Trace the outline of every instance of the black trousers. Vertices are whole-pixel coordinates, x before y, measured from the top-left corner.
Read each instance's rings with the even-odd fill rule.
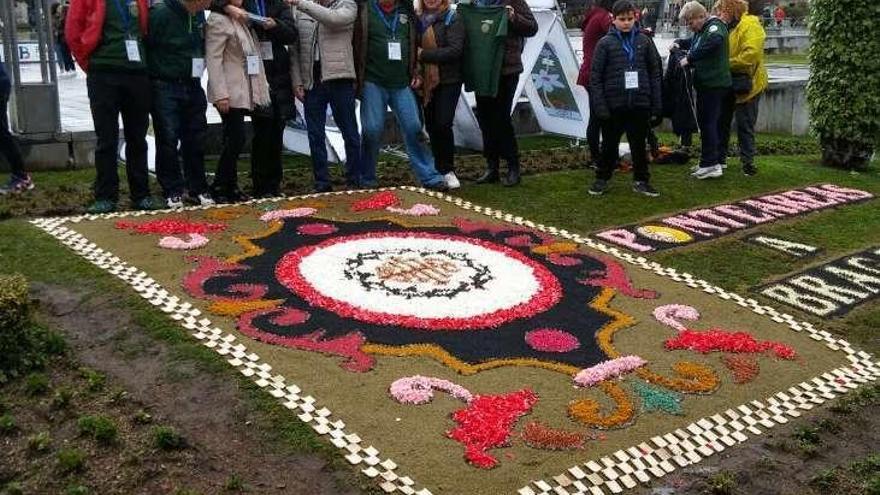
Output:
[[[454,164],[455,146],[453,128],[453,123],[456,109],[461,93],[461,82],[451,84],[440,84],[434,90],[431,100],[425,108],[425,125],[430,138],[431,149],[435,159],[435,166],[438,172],[443,175],[454,171]]]
[[[519,167],[518,147],[512,121],[511,113],[514,95],[520,74],[501,75],[497,96],[493,97],[476,96],[476,116],[481,129],[484,147],[483,153],[491,169],[497,169],[501,158],[505,159],[510,167]]]
[[[25,174],[23,159],[19,145],[16,139],[11,134],[8,118],[7,109],[8,101],[10,96],[8,92],[2,92],[0,95],[0,152],[6,159],[10,167],[11,176],[18,178],[23,178]]]
[[[619,158],[619,146],[622,135],[626,133],[632,156],[633,164],[634,180],[647,182],[650,178],[647,160],[646,145],[646,140],[650,125],[650,110],[618,110],[611,112],[611,118],[602,121],[602,159],[596,177],[602,180],[610,180],[617,166]]]
[[[732,91],[722,104],[720,123],[720,163],[725,163],[728,154],[732,123],[735,119],[738,141],[739,153],[742,166],[752,166],[756,152],[755,128],[757,121],[760,95],[756,96],[747,102],[740,104],[736,103],[736,96]]]
[[[283,133],[286,124],[278,112],[275,105],[272,105],[272,115],[252,115],[252,123],[253,133],[251,153],[251,177],[253,184],[253,196],[279,195],[283,175],[282,162]]]
[[[701,152],[700,167],[711,167],[722,163],[721,148],[722,107],[724,102],[730,95],[730,89],[705,89],[697,91],[697,114],[701,137]]]
[[[96,174],[95,187],[95,199],[117,202],[119,198],[118,155],[119,136],[118,120],[121,113],[126,145],[126,171],[131,201],[137,202],[149,196],[146,135],[149,124],[149,115],[151,104],[151,84],[147,75],[116,72],[105,72],[91,71],[87,77],[87,88],[97,140],[95,154]]]
[[[232,108],[227,114],[221,114],[223,129],[223,145],[216,172],[211,188],[213,194],[229,195],[238,189],[237,176],[237,164],[245,143],[245,133],[244,118],[249,112],[243,109]]]
[[[586,136],[590,154],[590,158],[594,163],[598,163],[601,157],[600,138],[602,130],[601,129],[601,120],[596,116],[591,107]]]

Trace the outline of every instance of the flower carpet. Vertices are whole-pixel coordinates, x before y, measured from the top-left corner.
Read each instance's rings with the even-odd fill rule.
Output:
[[[807,322],[616,247],[447,196],[411,188],[375,191],[334,193],[174,211],[40,219],[32,222],[86,259],[120,279],[297,415],[384,491],[408,494],[617,494],[746,441],[880,375],[873,358]]]

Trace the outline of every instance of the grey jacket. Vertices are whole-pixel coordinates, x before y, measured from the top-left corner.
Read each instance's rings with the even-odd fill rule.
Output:
[[[358,8],[354,0],[333,0],[326,8],[313,0],[300,0],[294,12],[298,30],[299,44],[291,48],[291,74],[294,87],[302,85],[307,91],[314,86],[313,71],[315,59],[315,47],[319,50],[322,82],[337,79],[355,79],[356,75],[353,56],[352,39]]]

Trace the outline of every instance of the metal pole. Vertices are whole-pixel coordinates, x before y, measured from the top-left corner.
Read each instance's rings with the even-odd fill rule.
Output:
[[[50,81],[53,87],[52,96],[52,103],[56,109],[55,114],[57,117],[55,123],[55,132],[59,134],[62,130],[60,115],[60,102],[59,91],[60,91],[57,74],[57,63],[55,45],[55,41],[54,22],[51,16],[51,12],[49,8],[49,0],[43,0],[45,12],[50,13],[47,17],[47,23],[49,35],[48,48],[49,55],[48,60],[49,70],[51,79]]]

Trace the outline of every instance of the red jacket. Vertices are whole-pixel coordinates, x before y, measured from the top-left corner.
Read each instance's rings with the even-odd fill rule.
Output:
[[[101,42],[106,13],[106,0],[71,0],[65,26],[65,38],[71,52],[76,60],[84,71],[88,71],[89,61],[91,55]],[[146,36],[148,28],[149,0],[137,0],[138,8],[138,17],[141,33]],[[123,3],[127,0],[118,0]]]
[[[611,12],[599,6],[593,6],[586,15],[582,25],[583,35],[582,41],[583,51],[583,63],[580,69],[577,83],[582,86],[588,89],[590,84],[590,71],[593,58],[593,54],[598,43],[608,32],[612,24],[612,17]]]

